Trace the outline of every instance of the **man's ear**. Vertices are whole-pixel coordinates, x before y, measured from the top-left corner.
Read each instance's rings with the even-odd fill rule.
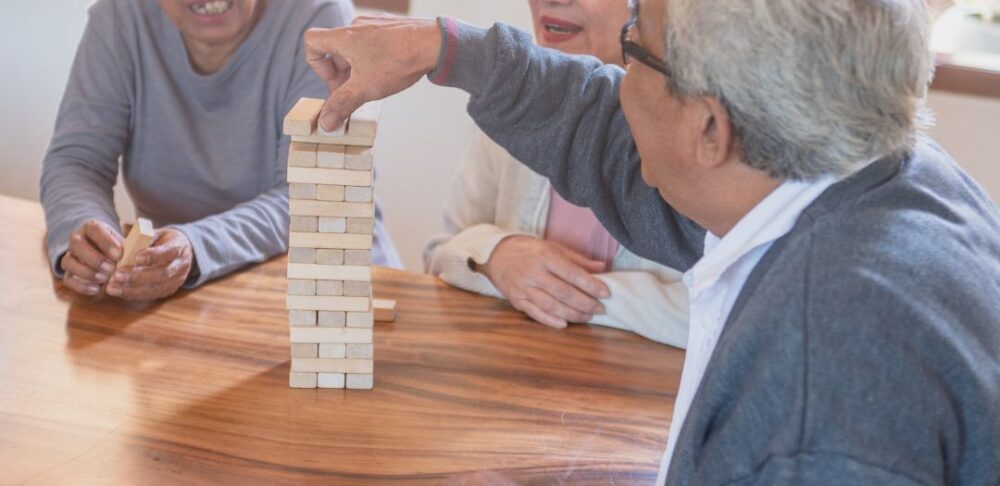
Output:
[[[696,151],[697,163],[706,168],[716,167],[727,161],[730,157],[733,145],[733,133],[731,121],[728,111],[718,98],[710,97],[699,98],[698,104],[700,128],[700,134]]]

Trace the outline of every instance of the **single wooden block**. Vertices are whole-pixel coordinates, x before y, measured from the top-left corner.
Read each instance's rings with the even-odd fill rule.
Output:
[[[369,260],[370,258],[370,250],[373,244],[373,235],[362,235],[327,233],[291,233],[289,237],[289,246],[295,248],[337,249],[350,250],[364,250],[369,251]],[[348,260],[345,252],[345,262]],[[352,261],[360,261],[357,259],[352,259]],[[362,265],[368,265],[367,262]]]
[[[346,186],[344,199],[349,202],[371,202],[373,199],[373,187]]]
[[[347,135],[361,137],[369,137],[373,139],[376,137],[378,120],[381,107],[381,101],[374,101],[365,104],[358,108],[350,117],[347,131]]]
[[[349,359],[373,359],[374,349],[374,344],[346,344],[346,357]]]
[[[344,286],[343,295],[351,297],[370,297],[372,288],[370,281],[345,281]],[[369,267],[341,267],[344,268],[371,268]]]
[[[298,168],[314,168],[317,164],[317,153],[318,145],[309,143],[293,142],[289,145],[288,162],[288,166]]]
[[[372,328],[374,325],[374,316],[373,312],[347,312],[347,319],[346,326],[349,328]]]
[[[370,147],[374,145],[374,137],[343,135],[333,136],[316,133],[308,136],[293,135],[291,139],[296,142],[301,142],[333,145],[356,146]]]
[[[374,316],[374,320],[380,322],[392,322],[395,320],[396,312],[396,300],[380,299],[373,299],[372,304]]]
[[[318,323],[319,327],[346,327],[346,312],[340,311],[318,311]]]
[[[340,249],[319,249],[314,251],[316,252],[315,263],[326,265],[344,265],[344,250]]]
[[[299,167],[289,167],[287,173],[287,181],[290,183],[294,182],[351,186],[372,186],[372,173],[368,171]]]
[[[345,168],[346,157],[345,159],[346,146],[340,145],[335,145],[323,144],[318,146],[317,155],[317,166],[321,168],[341,169]]]
[[[118,267],[131,266],[135,265],[135,258],[138,253],[145,249],[149,248],[152,244],[156,233],[150,220],[143,218],[138,218],[137,222],[133,225],[126,238],[123,249],[122,257],[117,264]]]
[[[293,310],[289,310],[289,326],[316,326],[317,320],[317,312],[313,310]]]
[[[345,249],[344,256],[344,264],[349,265],[355,265],[362,266],[371,265],[371,253],[370,249]]]
[[[288,255],[288,261],[291,263],[313,264],[318,262],[317,250],[313,248],[289,248]],[[341,262],[342,264],[342,257]]]
[[[347,374],[346,381],[346,389],[373,389],[374,382],[373,378],[373,374]]]
[[[290,215],[299,216],[336,217],[374,217],[374,203],[368,203],[334,202],[313,200],[315,201],[291,199],[289,202],[289,207]]]
[[[300,372],[296,372],[290,372],[289,385],[292,388],[304,388],[308,389],[317,387],[317,373]]]
[[[347,347],[348,345],[340,343],[327,343],[318,345],[318,358],[337,359],[343,359],[347,357]],[[355,346],[354,344],[349,346]]]
[[[348,146],[345,150],[345,168],[352,170],[367,171],[371,171],[374,164],[374,149],[369,147]]]
[[[324,201],[340,202],[345,200],[345,186],[339,185],[330,185],[322,184],[318,186],[317,196],[316,199]]]
[[[290,232],[318,232],[318,218],[310,216],[292,216],[290,219]]]
[[[312,343],[297,343],[295,344],[290,344],[290,356],[293,358],[319,358],[319,345]]]
[[[297,183],[289,183],[289,199],[314,200],[318,198],[317,184]]]
[[[370,284],[371,278],[371,270],[369,266],[324,265],[295,264],[289,263],[287,269],[287,278],[294,279],[331,280],[354,281],[366,282]]]
[[[317,120],[325,100],[306,98],[301,98],[286,115],[283,121],[283,134],[295,136],[295,135],[306,136],[312,135],[317,126]]]
[[[339,280],[317,280],[316,293],[317,295],[340,296],[344,295],[344,282]]]
[[[288,286],[287,295],[300,295],[309,296],[317,294],[316,280],[296,279],[290,279],[288,282]],[[292,264],[296,266],[301,264]]]
[[[372,329],[341,327],[290,327],[290,343],[313,343],[324,344],[328,343],[353,344],[357,343],[362,344],[372,343],[373,334]]]
[[[343,389],[346,385],[346,374],[342,373],[318,373],[318,388],[331,389]]]
[[[328,233],[343,233],[347,232],[348,224],[348,219],[343,217],[332,218],[322,217],[319,220],[319,232]]]
[[[356,234],[374,234],[375,222],[374,218],[348,218],[346,222],[346,227],[345,229],[347,233]]]
[[[369,374],[373,372],[373,360],[369,359],[355,359],[293,358],[291,361],[291,371],[296,372],[355,373],[367,373]]]
[[[367,312],[370,307],[370,299],[362,297],[313,296],[296,296],[290,295],[286,297],[286,305],[289,310],[334,311],[344,311]]]

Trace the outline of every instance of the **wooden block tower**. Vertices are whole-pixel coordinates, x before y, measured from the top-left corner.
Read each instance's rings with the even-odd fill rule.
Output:
[[[373,153],[379,110],[378,103],[371,103],[354,112],[344,127],[333,132],[325,132],[318,126],[317,119],[324,100],[302,98],[285,117],[283,131],[291,137],[288,166],[290,224],[287,307],[289,315],[291,354],[290,386],[294,388],[334,388],[371,389],[373,385],[373,309],[370,265],[374,234]]]

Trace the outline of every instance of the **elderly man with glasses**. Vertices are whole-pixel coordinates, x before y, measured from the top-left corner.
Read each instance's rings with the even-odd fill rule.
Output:
[[[422,78],[470,92],[469,112],[487,135],[550,181],[569,202],[590,207],[620,243],[639,255],[685,271],[692,313],[688,349],[659,483],[678,484],[1000,484],[1000,216],[994,203],[947,154],[920,132],[928,119],[923,103],[932,70],[926,7],[922,0],[640,0],[621,38],[626,70],[533,47],[529,36],[499,23],[486,31],[445,17],[434,21],[379,18],[362,20],[350,28],[307,32],[305,41],[311,64],[332,90],[320,122],[331,129],[363,102],[396,93]]]

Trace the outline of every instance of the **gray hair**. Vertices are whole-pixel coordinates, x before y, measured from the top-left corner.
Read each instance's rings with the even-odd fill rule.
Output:
[[[918,132],[932,121],[923,105],[933,70],[933,58],[929,50],[929,18],[923,0],[669,0],[664,38],[670,90],[679,97],[714,96],[727,107],[746,164],[777,178],[803,180],[827,174],[845,175],[859,169],[860,165],[879,157],[905,154],[914,146]]]

